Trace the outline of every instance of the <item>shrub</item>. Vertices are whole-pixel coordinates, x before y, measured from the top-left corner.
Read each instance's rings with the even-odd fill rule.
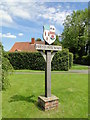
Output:
[[[69,52],[69,69],[72,67],[73,63],[73,54]]]
[[[1,42],[0,44],[0,92],[2,89],[2,53],[1,46]]]
[[[44,59],[40,53],[38,52],[34,53],[30,52],[13,52],[15,53],[11,53],[7,54],[9,55],[9,58],[8,58],[14,69],[24,69],[39,70],[44,70],[45,68],[45,63]]]
[[[81,60],[79,60],[79,55],[78,54],[74,54],[73,58],[74,56],[73,61],[75,64],[79,64],[77,63]]]
[[[29,52],[15,52],[13,53],[8,53],[8,58],[14,69],[23,69],[38,70],[45,70],[45,61],[41,54],[42,53],[36,52],[35,53]],[[57,52],[53,58],[51,65],[52,63],[52,70],[68,70],[69,68],[69,54],[68,50],[62,50],[64,51]]]
[[[2,86],[1,89],[5,89],[9,86],[7,85],[10,85],[8,78],[8,72],[12,70],[13,70],[13,68],[8,59],[7,60],[8,54],[6,52],[5,53],[1,44],[0,45],[0,49],[1,47],[0,52],[0,60],[1,66],[0,66],[2,70],[1,71],[1,75],[2,79],[1,77],[1,82],[0,86]]]
[[[52,63],[52,70],[63,70],[68,71],[69,69],[69,54],[68,50],[65,50],[57,52],[53,58]]]
[[[90,55],[86,55],[88,56],[82,56],[81,63],[81,64],[86,65],[90,65]]]
[[[10,85],[8,78],[8,72],[12,70],[13,70],[13,68],[8,59],[4,57],[2,57],[2,89],[6,89],[8,86],[9,85]]]
[[[75,62],[73,63],[84,65],[90,65],[90,55],[87,55],[83,56],[81,58],[79,57],[73,61]]]

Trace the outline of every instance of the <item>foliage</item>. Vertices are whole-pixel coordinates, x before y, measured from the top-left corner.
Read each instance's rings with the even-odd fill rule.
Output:
[[[54,43],[52,44],[55,45],[61,45],[59,38],[58,34],[57,36],[56,34],[56,39]]]
[[[36,41],[43,41],[39,38],[37,38]]]
[[[16,52],[12,53],[8,53],[9,58],[8,56],[8,58],[14,69],[23,69],[38,70],[45,70],[45,61],[42,55],[40,54],[42,53],[36,52],[37,53],[27,52]],[[69,68],[69,52],[65,50],[64,50],[61,52],[56,53],[56,54],[53,59],[52,62],[52,70],[68,70]]]
[[[40,53],[38,52],[34,53],[30,52],[13,52],[15,53],[11,53],[7,54],[9,55],[9,58],[8,58],[14,69],[24,69],[39,70],[44,70],[45,68],[45,63],[44,59]]]
[[[69,54],[68,50],[64,50],[61,52],[57,52],[54,57],[52,61],[52,70],[63,70],[68,71],[69,69]]]
[[[69,52],[69,70],[73,65],[73,54]]]
[[[2,46],[0,41],[0,92],[2,88]]]
[[[13,68],[9,61],[7,57],[8,57],[8,54],[3,50],[3,46],[1,44],[2,54],[1,58],[2,60],[2,89],[6,89],[8,86],[9,85],[10,85],[8,78],[8,73],[9,71],[13,71]]]
[[[67,16],[65,21],[64,22],[64,32],[62,34],[62,43],[64,47],[70,49],[68,50],[74,54],[74,57],[76,60],[75,55],[76,54],[78,55],[81,60],[82,56],[87,54],[89,45],[88,34],[88,10],[86,9],[84,10],[78,10],[75,12],[74,10],[72,14]],[[85,49],[86,46],[86,51]]]
[[[89,65],[90,67],[90,55],[85,55],[87,56],[82,56],[82,60],[81,63],[85,65]]]
[[[85,55],[87,56],[82,56],[81,60],[78,56],[75,62],[76,63],[78,63],[84,65],[89,65],[90,67],[90,55]]]

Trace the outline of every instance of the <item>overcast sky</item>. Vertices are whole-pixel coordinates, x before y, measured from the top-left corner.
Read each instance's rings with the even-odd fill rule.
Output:
[[[0,37],[2,37],[2,41],[4,48],[6,51],[10,50],[14,43],[17,42],[27,42],[31,41],[31,37],[38,38],[44,39],[42,38],[43,30],[43,25],[47,24],[48,25],[54,25],[56,28],[56,34],[61,34],[63,30],[63,24],[64,20],[68,14],[69,16],[73,11],[74,10],[83,10],[86,8],[88,8],[88,2],[29,2],[29,0],[26,2],[22,1],[21,3],[20,0],[15,0],[17,1],[12,2],[12,0],[3,0],[3,1],[0,5],[0,25],[2,29],[0,29]]]

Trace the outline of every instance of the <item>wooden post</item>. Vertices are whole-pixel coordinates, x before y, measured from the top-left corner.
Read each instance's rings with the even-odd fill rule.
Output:
[[[46,51],[46,60],[45,73],[45,97],[51,97],[51,51]]]

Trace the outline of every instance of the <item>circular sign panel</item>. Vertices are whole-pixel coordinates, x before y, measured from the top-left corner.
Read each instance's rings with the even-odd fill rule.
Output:
[[[56,39],[55,31],[55,27],[52,25],[48,26],[50,25],[44,25],[43,28],[43,38],[48,44],[52,44]]]

